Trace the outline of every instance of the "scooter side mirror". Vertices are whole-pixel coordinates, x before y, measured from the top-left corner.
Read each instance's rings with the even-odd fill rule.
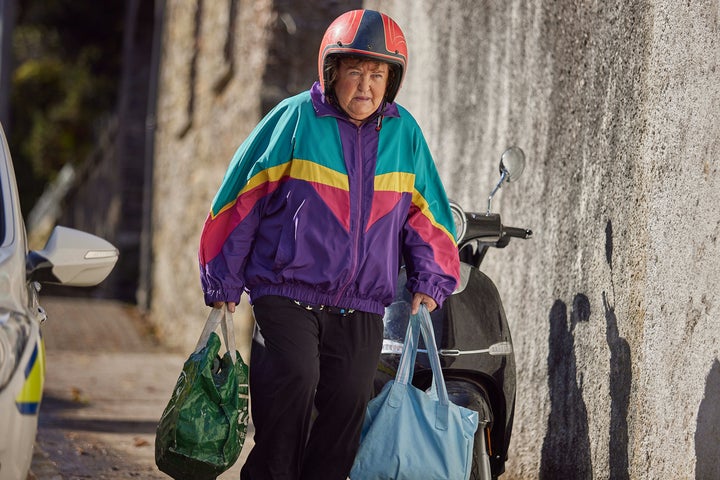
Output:
[[[491,204],[494,196],[503,183],[514,181],[522,174],[525,164],[525,155],[521,148],[513,146],[502,152],[499,169],[501,175],[497,184],[489,196],[487,210],[486,214],[489,215],[491,212]]]
[[[507,149],[501,156],[499,169],[502,177],[504,175],[507,182],[515,181],[520,177],[524,170],[525,164],[525,156],[523,150],[518,147],[514,146]]]
[[[507,342],[500,342],[489,346],[488,353],[493,356],[500,356],[509,355],[513,353],[513,347],[511,343]]]

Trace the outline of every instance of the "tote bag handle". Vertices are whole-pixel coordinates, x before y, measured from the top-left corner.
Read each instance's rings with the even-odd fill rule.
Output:
[[[404,392],[412,382],[415,361],[419,343],[419,335],[422,334],[426,347],[433,375],[432,388],[438,399],[436,422],[436,428],[446,431],[448,427],[449,405],[449,399],[441,367],[430,315],[425,305],[421,305],[418,314],[411,316],[406,334],[405,341],[395,381],[392,386],[388,403],[394,407],[399,407],[404,397]]]
[[[224,341],[228,352],[230,352],[234,364],[237,360],[236,355],[235,336],[232,318],[232,313],[227,309],[227,305],[223,304],[222,308],[212,308],[199,339],[197,344],[193,353],[197,353],[206,345],[211,333],[215,331],[220,324]]]

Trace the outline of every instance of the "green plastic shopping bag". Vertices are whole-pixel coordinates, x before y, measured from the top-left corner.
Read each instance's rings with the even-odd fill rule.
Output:
[[[160,419],[157,429],[155,443],[155,458],[158,468],[175,479],[212,480],[232,466],[237,460],[246,436],[248,417],[248,368],[236,350],[231,314],[225,306],[221,309],[213,309],[208,318],[195,350],[185,362],[169,401]],[[215,330],[221,325],[227,351],[220,357],[221,341]]]

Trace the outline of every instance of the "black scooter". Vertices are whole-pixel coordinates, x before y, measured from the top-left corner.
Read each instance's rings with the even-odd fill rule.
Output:
[[[445,381],[450,399],[453,403],[479,411],[479,425],[475,438],[471,480],[494,480],[504,472],[513,422],[516,388],[516,368],[512,341],[501,299],[495,284],[478,268],[490,247],[504,248],[512,238],[528,239],[532,237],[532,230],[502,226],[500,214],[491,213],[492,198],[504,183],[516,180],[524,170],[525,160],[523,151],[517,147],[511,147],[502,154],[500,164],[500,179],[488,199],[488,207],[485,213],[466,213],[458,204],[450,202],[455,222],[460,261],[460,284],[456,290],[445,302],[442,309],[436,309],[431,315]],[[375,379],[375,393],[379,393],[385,383],[395,378],[410,314],[411,296],[405,287],[406,275],[403,268],[399,274],[398,295],[393,304],[387,308],[384,318],[384,339],[381,357]],[[420,389],[427,390],[431,387],[432,374],[427,355],[418,353],[412,382]]]

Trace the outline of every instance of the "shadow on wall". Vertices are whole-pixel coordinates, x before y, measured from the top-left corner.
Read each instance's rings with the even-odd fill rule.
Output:
[[[549,314],[550,326],[548,363],[548,378],[551,407],[546,434],[543,444],[539,479],[555,480],[561,478],[584,479],[592,477],[587,411],[582,395],[582,378],[577,382],[577,373],[573,331],[576,324],[581,321],[588,321],[590,313],[589,299],[584,294],[577,294],[574,300],[569,324],[566,303],[556,300]]]
[[[706,382],[704,397],[700,405],[697,417],[697,425],[695,435],[696,467],[695,477],[697,480],[714,479],[720,478],[720,362],[716,358],[707,377]]]
[[[628,426],[627,422],[631,384],[632,380],[630,349],[629,344],[624,338],[620,337],[614,308],[609,305],[606,293],[603,291],[603,301],[607,326],[606,337],[610,353],[610,363],[609,386],[611,405],[611,411],[609,441],[609,459],[610,479],[617,480],[629,479],[628,440]]]
[[[609,478],[615,480],[624,480],[629,479],[628,436],[628,425],[627,421],[631,386],[632,380],[631,355],[629,343],[619,335],[618,320],[613,306],[611,306],[605,291],[602,295],[606,324],[606,339],[610,352],[609,381],[609,391],[611,400],[609,442]],[[612,222],[608,220],[605,231],[606,235],[606,260],[610,269],[610,274],[613,298],[615,297],[612,260],[613,246],[613,235]]]
[[[560,300],[556,300],[550,312],[550,329],[548,363],[548,378],[551,406],[546,435],[543,443],[540,472],[540,479],[553,479],[562,478],[585,479],[592,478],[587,410],[582,395],[582,376],[578,379],[574,346],[574,328],[580,322],[589,322],[591,310],[588,296],[579,293],[574,299],[568,323],[567,305]],[[609,378],[610,408],[609,449],[609,478],[613,480],[629,480],[628,439],[628,413],[632,376],[630,345],[626,339],[620,336],[617,317],[605,291],[602,295],[606,327],[606,339],[610,353]],[[613,250],[613,236],[612,221],[606,223],[606,259],[610,269],[611,289],[614,297],[612,254]],[[717,405],[720,392],[716,376],[713,405]],[[711,417],[715,420],[720,409],[715,408]],[[717,458],[718,448],[713,454],[707,458]],[[718,438],[716,429],[713,438]],[[706,478],[720,478],[716,475]]]

